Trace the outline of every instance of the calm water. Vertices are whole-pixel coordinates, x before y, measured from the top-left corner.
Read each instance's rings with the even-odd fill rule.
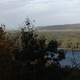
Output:
[[[64,66],[68,65],[69,66],[75,66],[72,64],[80,64],[80,51],[76,51],[72,52],[73,51],[67,51],[65,54],[65,59],[60,62],[61,65]]]

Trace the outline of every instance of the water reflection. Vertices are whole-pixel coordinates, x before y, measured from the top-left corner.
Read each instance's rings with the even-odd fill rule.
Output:
[[[80,51],[72,51],[74,52],[70,51],[67,51],[65,55],[65,59],[61,61],[60,62],[61,65],[64,66],[71,66],[71,67],[75,65],[76,63],[76,65],[79,64],[80,64]]]

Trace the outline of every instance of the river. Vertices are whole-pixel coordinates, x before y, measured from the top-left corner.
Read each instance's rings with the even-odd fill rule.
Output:
[[[80,51],[72,51],[74,52],[70,51],[67,51],[65,54],[65,59],[64,59],[61,61],[60,62],[61,65],[64,66],[72,66],[70,67],[75,66],[75,64],[80,64]]]

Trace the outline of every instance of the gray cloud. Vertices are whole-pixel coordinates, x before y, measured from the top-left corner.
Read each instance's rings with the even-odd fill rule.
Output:
[[[60,24],[75,23],[79,23],[80,21],[80,0],[3,0],[1,1],[0,2],[0,23],[3,23],[13,27],[18,25],[19,23],[19,25],[22,24],[26,16],[30,17],[31,19],[35,19],[36,21],[36,25],[53,25]]]

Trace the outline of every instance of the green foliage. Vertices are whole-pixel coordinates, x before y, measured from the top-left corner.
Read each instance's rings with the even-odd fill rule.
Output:
[[[59,61],[63,60],[65,58],[65,53],[64,53],[64,50],[58,50],[58,47],[65,47],[65,48],[79,48],[79,45],[80,45],[79,40],[77,40],[77,38],[75,38],[73,36],[72,37],[68,37],[70,35],[66,36],[63,34],[62,33],[59,33],[60,34],[64,36],[56,36],[56,35],[58,35],[58,33],[56,35],[49,32],[49,33],[39,33],[39,34],[36,34],[36,32],[34,31],[33,30],[31,31],[31,30],[27,31],[25,33],[24,28],[21,33],[19,32],[19,36],[22,36],[20,38],[18,36],[16,36],[17,39],[11,37],[11,34],[8,36],[11,37],[11,39],[6,39],[4,40],[1,38],[1,40],[0,40],[0,80],[14,80],[17,79],[17,80],[54,80],[55,79],[55,80],[69,80],[70,79],[70,80],[73,79],[74,76],[74,79],[76,79],[76,75],[79,75],[80,72],[78,72],[76,70],[71,69],[69,66],[68,68],[62,68],[59,63]],[[21,42],[21,46],[22,48],[19,47],[18,45],[17,47],[13,46],[13,43],[15,43],[18,38],[20,39]],[[54,57],[55,54],[58,54],[57,58],[53,58],[52,60],[51,58],[48,58],[48,56],[47,56],[47,52],[50,52],[50,53],[54,54],[52,55]],[[2,56],[1,53],[3,53],[3,52],[6,53],[5,55],[4,54]],[[56,37],[55,38],[53,38],[54,36],[55,35]],[[1,48],[1,45],[3,48]],[[75,74],[72,73],[75,72]],[[79,76],[77,76],[78,77],[80,78]],[[47,56],[47,59],[46,56]],[[75,78],[74,75],[75,75]],[[17,34],[15,33],[15,34]],[[15,53],[13,54],[13,53]],[[3,32],[2,32],[3,33]],[[3,34],[2,35],[3,35]],[[56,40],[57,39],[57,40]],[[79,70],[78,70],[79,71]]]
[[[59,43],[55,40],[56,41],[52,40],[48,43],[48,47],[49,51],[56,53],[57,53],[58,44]]]
[[[80,50],[80,32],[57,32],[49,31],[51,32],[47,31],[43,32],[45,31],[41,32],[39,32],[39,35],[44,35],[46,37],[47,41],[48,44],[50,40],[55,40],[56,39],[57,40],[59,45],[57,45],[61,48],[70,49],[74,48],[72,49],[76,50]]]

